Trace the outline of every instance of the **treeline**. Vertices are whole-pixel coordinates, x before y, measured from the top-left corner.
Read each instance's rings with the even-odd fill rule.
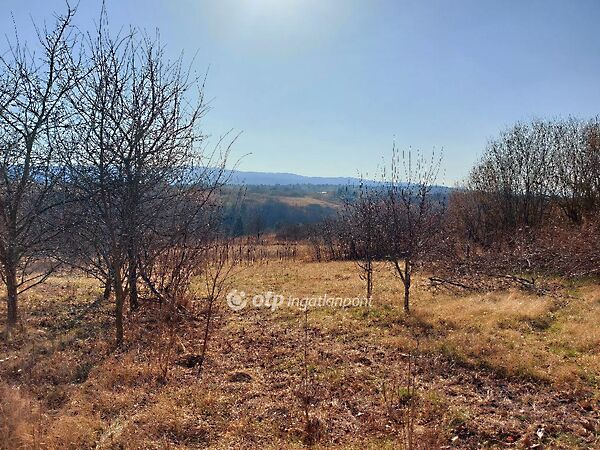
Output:
[[[340,188],[332,195],[343,204],[336,216],[325,206],[307,205],[298,211],[279,202],[224,204],[233,197],[244,198],[222,189],[226,181],[225,163],[232,140],[224,136],[209,152],[200,126],[207,107],[203,97],[203,79],[186,70],[181,59],[170,60],[158,40],[134,30],[114,35],[109,30],[105,12],[95,30],[85,34],[73,26],[74,9],[70,9],[50,28],[38,28],[39,43],[33,50],[16,41],[0,58],[0,276],[6,288],[8,333],[18,322],[18,297],[63,267],[76,268],[103,282],[105,297],[115,296],[116,341],[121,344],[124,335],[123,308],[137,309],[142,295],[174,308],[190,304],[190,281],[199,274],[207,275],[211,304],[218,295],[228,272],[230,236],[248,234],[257,236],[275,228],[283,239],[308,239],[316,259],[355,259],[370,297],[374,289],[373,265],[385,260],[402,281],[407,312],[414,271],[428,263],[440,282],[464,288],[478,287],[483,276],[507,276],[544,272],[567,276],[600,275],[600,119],[520,122],[491,141],[464,185],[449,192],[436,186],[442,159],[437,155],[427,158],[419,152],[395,150],[378,183],[365,182],[353,189]]]
[[[481,159],[473,169],[464,187],[456,191],[450,200],[447,224],[447,241],[452,264],[446,259],[446,272],[460,277],[470,273],[496,273],[509,272],[530,274],[532,282],[539,273],[571,277],[600,275],[600,119],[596,117],[588,120],[574,119],[535,121],[517,124],[489,143]]]
[[[481,160],[472,171],[464,189],[454,196],[454,208],[460,219],[461,224],[471,240],[485,246],[491,245],[507,234],[523,227],[535,227],[553,222],[565,220],[576,225],[596,218],[600,204],[600,122],[598,118],[586,121],[571,118],[566,120],[544,121],[534,121],[530,123],[519,123],[490,142]]]
[[[237,185],[231,184],[224,189],[225,205],[225,219],[234,236],[247,236],[259,238],[266,233],[274,233],[281,237],[298,240],[304,234],[301,230],[308,229],[313,224],[335,217],[348,191],[349,186],[329,185]],[[242,201],[237,197],[242,193]]]
[[[337,215],[337,208],[319,204],[291,205],[273,198],[258,202],[249,201],[246,197],[242,204],[228,207],[225,211],[225,219],[234,237],[250,236],[260,239],[265,233],[275,233],[281,236],[292,232],[292,230],[304,228]]]
[[[45,280],[60,267],[75,267],[103,281],[106,295],[115,294],[116,343],[123,342],[123,311],[127,302],[133,311],[139,306],[139,293],[142,289],[162,304],[182,304],[189,300],[190,279],[202,271],[220,244],[221,206],[216,194],[224,182],[223,172],[229,144],[221,140],[211,152],[200,129],[201,120],[207,110],[203,97],[203,80],[185,68],[181,59],[169,60],[159,40],[132,29],[125,33],[111,34],[105,12],[96,29],[88,33],[81,32],[73,25],[74,9],[69,9],[64,15],[58,16],[54,28],[38,28],[39,44],[34,48],[26,47],[17,39],[0,60],[0,272],[7,291],[7,321],[9,333],[18,321],[18,298],[24,292]]]
[[[370,297],[373,287],[373,262],[388,261],[405,288],[405,309],[408,309],[412,271],[426,263],[438,276],[432,277],[436,282],[467,289],[485,286],[485,278],[517,280],[521,284],[533,287],[536,275],[542,272],[567,277],[600,274],[600,119],[583,120],[569,118],[564,120],[535,120],[528,123],[518,123],[489,142],[480,160],[474,167],[465,183],[444,195],[433,189],[440,163],[435,158],[428,160],[421,154],[395,152],[391,163],[384,173],[380,184],[366,184],[359,186],[336,219],[323,222],[308,233],[316,259],[350,259],[357,261]],[[514,274],[530,274],[530,279],[518,278]]]
[[[346,195],[347,185],[321,184],[288,184],[286,185],[243,185],[247,195],[252,197],[265,196],[271,197],[276,196],[294,197],[301,198],[305,197],[331,201],[336,203]]]

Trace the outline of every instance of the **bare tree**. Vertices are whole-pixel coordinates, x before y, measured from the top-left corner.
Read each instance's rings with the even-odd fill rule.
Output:
[[[597,270],[592,238],[597,228],[600,199],[600,124],[597,117],[590,120],[571,118],[520,123],[503,132],[489,144],[481,160],[473,169],[466,185],[453,193],[447,218],[448,240],[456,245],[464,245],[466,255],[471,256],[471,244],[478,246],[476,254],[466,262],[457,252],[444,260],[448,273],[464,280],[443,280],[456,287],[469,288],[474,286],[473,279],[482,275],[497,279],[509,280],[529,289],[543,291],[535,282],[539,271],[568,274],[592,273]],[[531,273],[531,280],[516,274]]]
[[[572,222],[581,224],[585,216],[592,216],[600,204],[599,192],[600,188],[600,125],[597,118],[589,121],[570,118],[563,120],[533,121],[529,123],[518,123],[489,143],[480,162],[474,167],[463,191],[462,206],[466,207],[467,195],[471,203],[469,215],[462,217],[468,221],[472,231],[478,230],[470,236],[486,247],[492,243],[499,245],[520,228],[541,227],[553,217],[553,210],[559,207]]]
[[[379,186],[373,186],[367,181],[362,180],[357,189],[356,196],[346,199],[342,215],[349,243],[352,247],[356,262],[361,272],[360,278],[366,283],[367,298],[371,298],[373,287],[373,270],[375,261],[381,254],[381,241],[382,237],[381,210],[382,204]]]
[[[216,303],[221,296],[235,262],[230,258],[231,240],[230,234],[220,231],[223,223],[222,207],[218,193],[224,182],[223,170],[219,169],[208,174],[202,174],[196,183],[186,183],[186,185],[170,187],[179,191],[177,195],[173,195],[162,207],[162,219],[156,222],[152,232],[144,235],[145,241],[141,245],[142,252],[139,256],[139,272],[147,289],[158,300],[162,313],[161,325],[166,331],[162,333],[167,339],[166,348],[170,349],[181,325],[187,316],[193,313],[198,305],[204,305],[205,324],[201,352],[196,361],[200,373],[206,352]],[[194,280],[204,279],[207,293],[203,303],[191,284]],[[170,351],[166,351],[162,361],[163,377],[167,374]]]
[[[600,208],[600,120],[596,118],[586,122],[572,118],[564,121],[558,122],[553,126],[555,149],[555,172],[554,176],[555,186],[555,197],[564,213],[572,222],[580,224],[586,215],[591,215]]]
[[[233,243],[233,239],[228,231],[224,233],[218,233],[215,235],[209,250],[208,257],[204,262],[203,272],[206,289],[206,295],[204,305],[204,330],[202,338],[202,344],[197,372],[197,377],[201,376],[202,370],[204,366],[214,316],[217,309],[218,300],[222,298],[224,292],[228,289],[237,261],[229,256]]]
[[[42,282],[55,270],[56,264],[48,263],[47,258],[54,252],[60,227],[50,221],[49,216],[53,210],[64,202],[63,175],[58,162],[57,135],[66,126],[69,112],[64,103],[65,98],[77,79],[78,71],[71,54],[77,42],[77,36],[71,25],[75,10],[67,6],[67,12],[57,17],[53,28],[37,28],[40,53],[36,53],[18,40],[0,60],[0,251],[1,275],[7,289],[7,324],[9,331],[18,321],[18,295]]]
[[[138,282],[140,278],[140,258],[143,253],[153,254],[143,246],[151,246],[165,223],[173,224],[173,217],[165,218],[167,211],[178,214],[175,197],[197,195],[197,181],[203,177],[213,162],[204,152],[204,137],[199,128],[200,121],[207,109],[203,97],[203,78],[195,77],[183,69],[181,58],[169,63],[158,40],[140,36],[135,29],[124,35],[110,35],[105,11],[95,34],[88,37],[86,61],[87,75],[77,83],[70,97],[72,107],[77,111],[77,121],[73,127],[77,134],[77,152],[68,162],[69,176],[87,218],[80,221],[81,229],[77,236],[81,250],[85,250],[84,262],[112,283],[116,306],[116,330],[117,344],[123,341],[123,307],[128,294],[132,311],[138,307]]]
[[[546,217],[551,194],[554,169],[554,155],[555,145],[551,123],[536,120],[528,124],[518,123],[509,129],[502,132],[498,138],[490,141],[480,162],[471,172],[468,185],[474,192],[478,192],[488,211],[491,225],[504,233],[510,232],[521,226],[533,226],[540,225]]]
[[[407,313],[410,308],[410,291],[413,273],[419,263],[434,247],[441,228],[445,208],[443,199],[435,199],[433,191],[439,173],[441,160],[433,153],[430,160],[426,160],[422,153],[413,151],[399,152],[394,147],[389,174],[384,173],[385,191],[382,201],[384,205],[385,241],[389,248],[386,255],[404,286],[404,309]]]
[[[260,211],[256,211],[252,213],[252,214],[248,223],[247,222],[248,233],[254,235],[256,244],[259,244],[262,236],[265,230],[265,226],[264,219],[262,216]]]

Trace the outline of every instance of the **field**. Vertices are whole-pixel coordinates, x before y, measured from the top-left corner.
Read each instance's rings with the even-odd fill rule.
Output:
[[[311,306],[306,313],[285,301],[275,310],[253,306],[252,300],[240,311],[232,311],[223,300],[219,305],[201,375],[194,366],[203,336],[202,307],[179,327],[172,353],[166,352],[156,304],[145,304],[140,312],[127,316],[125,347],[113,349],[112,304],[98,301],[102,289],[91,279],[64,273],[23,297],[22,305],[23,326],[11,342],[2,342],[0,357],[0,441],[4,448],[172,448],[318,448],[401,448],[409,434],[419,448],[600,448],[600,285],[594,280],[557,283],[550,294],[538,295],[515,289],[470,294],[431,289],[424,273],[417,277],[410,316],[401,311],[400,283],[383,264],[377,268],[372,306]],[[270,261],[238,268],[229,286],[245,293],[245,299],[269,292],[289,297],[362,297],[365,289],[352,262]],[[415,422],[412,429],[403,424],[407,417]],[[170,368],[164,378],[165,360]]]

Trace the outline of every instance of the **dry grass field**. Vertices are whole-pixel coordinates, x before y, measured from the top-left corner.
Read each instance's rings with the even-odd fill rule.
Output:
[[[219,306],[202,374],[199,378],[189,361],[199,353],[203,326],[201,309],[179,328],[166,381],[160,373],[165,356],[157,306],[145,305],[140,312],[127,317],[125,347],[113,350],[112,304],[95,301],[102,290],[93,280],[69,275],[54,278],[22,299],[23,326],[13,341],[0,343],[0,447],[69,449],[304,448],[309,432],[314,448],[401,449],[408,429],[401,423],[405,413],[414,419],[413,440],[422,449],[449,448],[600,448],[600,286],[592,280],[564,284],[547,295],[537,295],[514,289],[475,294],[430,290],[425,276],[417,277],[411,315],[402,313],[400,283],[384,265],[377,268],[372,306],[351,307],[310,307],[307,313],[285,302],[274,311],[248,303],[241,311],[232,311],[223,300]],[[364,287],[352,262],[309,263],[271,261],[239,268],[230,286],[244,292],[247,298],[270,291],[288,297],[363,297]]]

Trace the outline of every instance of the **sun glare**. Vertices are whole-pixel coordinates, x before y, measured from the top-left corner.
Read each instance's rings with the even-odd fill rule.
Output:
[[[252,15],[269,16],[273,17],[282,16],[289,16],[293,14],[297,14],[302,4],[309,3],[305,0],[242,0],[243,8],[246,14]]]

